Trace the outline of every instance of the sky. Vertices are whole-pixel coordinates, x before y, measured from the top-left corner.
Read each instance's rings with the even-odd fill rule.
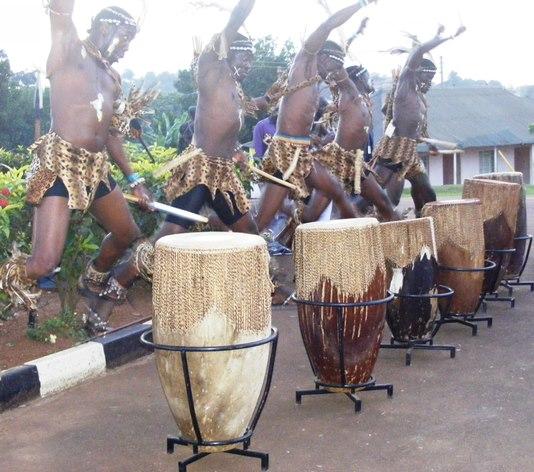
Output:
[[[358,27],[363,17],[368,15],[369,21],[365,35],[356,39],[351,48],[348,63],[362,63],[373,73],[389,75],[391,70],[404,62],[406,56],[393,56],[382,51],[412,44],[403,32],[414,34],[423,41],[432,38],[439,24],[446,26],[446,34],[453,34],[462,23],[468,30],[459,37],[442,45],[434,50],[433,57],[437,64],[443,57],[445,79],[453,69],[464,78],[479,80],[497,80],[509,87],[534,84],[534,64],[531,59],[531,32],[534,25],[534,2],[527,0],[508,0],[504,2],[489,2],[485,0],[379,0],[358,12],[342,29],[341,35],[334,31],[332,40],[350,36]],[[229,11],[238,0],[76,0],[74,20],[82,39],[93,17],[102,7],[114,5],[123,7],[134,16],[143,18],[141,30],[124,59],[117,66],[118,70],[132,69],[137,77],[151,71],[157,73],[188,68],[192,57],[192,37],[200,37],[205,44],[214,33],[222,30],[228,18]],[[43,10],[43,0],[0,0],[0,49],[7,51],[13,71],[44,69],[50,44],[49,21]],[[256,0],[256,5],[245,26],[250,35],[254,38],[271,35],[281,43],[287,39],[293,40],[297,45],[326,18],[326,13],[317,0]],[[351,4],[350,0],[325,0],[332,11]],[[199,7],[198,3],[217,3],[223,8]]]

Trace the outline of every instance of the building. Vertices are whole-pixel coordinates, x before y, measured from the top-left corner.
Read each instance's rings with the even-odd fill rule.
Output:
[[[427,94],[428,107],[429,133],[431,137],[439,140],[458,143],[458,148],[463,153],[442,154],[430,156],[425,145],[419,146],[420,154],[427,168],[432,185],[462,184],[463,180],[480,173],[508,171],[512,169],[523,173],[525,183],[534,183],[534,134],[529,133],[529,124],[534,123],[534,99],[517,96],[505,89],[492,87],[448,88],[434,87]],[[383,135],[383,116],[379,111],[384,101],[386,94],[382,92],[375,97],[375,123],[374,133],[375,141]]]

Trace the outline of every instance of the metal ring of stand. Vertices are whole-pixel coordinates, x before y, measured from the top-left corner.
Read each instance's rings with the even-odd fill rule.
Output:
[[[148,329],[141,336],[141,343],[151,349],[167,351],[180,353],[190,415],[196,437],[195,441],[180,437],[167,437],[167,453],[173,454],[175,445],[190,446],[193,450],[194,455],[179,463],[179,472],[187,472],[187,466],[211,454],[207,452],[199,452],[199,448],[227,446],[242,444],[243,449],[232,449],[221,452],[242,456],[257,458],[261,460],[261,470],[269,470],[269,454],[248,450],[253,433],[266,402],[272,379],[278,339],[278,330],[272,326],[270,335],[263,339],[251,342],[231,345],[199,347],[187,346],[177,346],[158,344],[152,341],[152,329]],[[187,357],[188,353],[209,353],[249,349],[267,344],[271,344],[268,361],[268,366],[261,393],[250,422],[247,427],[244,435],[238,438],[219,441],[203,441],[196,412]]]
[[[381,344],[381,348],[386,349],[406,349],[405,365],[410,367],[412,358],[412,350],[450,351],[450,358],[455,358],[456,354],[456,347],[445,345],[434,345],[433,339],[439,330],[440,324],[437,320],[429,338],[423,339],[397,340],[392,336],[389,344]],[[444,293],[410,294],[394,294],[395,298],[403,299],[446,299],[447,301],[445,312],[448,313],[454,292],[454,290],[444,285],[438,285],[436,289],[445,291]]]
[[[489,329],[492,326],[493,318],[488,316],[482,317],[475,317],[482,304],[486,293],[486,283],[483,283],[482,291],[479,297],[478,303],[474,311],[470,313],[454,314],[447,313],[447,315],[442,315],[441,319],[438,322],[438,329],[444,324],[457,323],[471,328],[473,336],[477,335],[478,327],[475,323],[480,322],[486,322]],[[494,261],[486,260],[484,268],[464,268],[443,266],[439,266],[439,271],[445,271],[465,273],[477,273],[481,272],[486,273],[491,273],[493,270],[494,277],[497,277],[498,272],[497,265]],[[494,279],[490,285],[494,285],[495,279]]]
[[[371,377],[368,381],[361,384],[349,384],[346,382],[345,369],[345,355],[343,331],[345,320],[344,308],[351,308],[375,306],[386,304],[392,301],[395,296],[388,291],[388,297],[381,299],[362,302],[346,303],[333,303],[305,300],[298,299],[294,293],[291,298],[297,305],[303,305],[315,307],[323,307],[334,308],[337,315],[337,326],[339,343],[338,347],[339,359],[339,366],[342,384],[332,384],[321,382],[313,367],[311,360],[308,356],[314,374],[316,378],[315,382],[315,389],[309,390],[296,390],[296,404],[301,404],[302,396],[334,394],[342,393],[348,397],[354,404],[355,413],[361,412],[362,406],[362,402],[355,392],[383,390],[386,390],[388,397],[393,397],[393,384],[376,384],[375,378]],[[338,390],[342,391],[333,391],[329,389]]]
[[[513,241],[528,241],[527,249],[523,260],[521,268],[517,276],[511,279],[506,279],[502,282],[502,286],[508,289],[509,296],[512,296],[514,287],[522,286],[526,286],[530,287],[530,292],[534,291],[534,281],[521,281],[521,278],[528,262],[533,240],[533,235],[527,234],[527,235],[515,237]]]
[[[511,308],[515,308],[515,299],[510,293],[508,297],[499,296],[497,292],[498,288],[497,283],[497,279],[503,267],[504,259],[505,261],[506,256],[510,255],[516,252],[516,248],[511,248],[507,249],[496,249],[486,250],[486,253],[490,255],[494,255],[498,257],[497,268],[495,274],[495,278],[489,286],[491,292],[486,293],[484,297],[483,304],[484,310],[486,309],[485,302],[492,302],[501,301],[510,303]]]

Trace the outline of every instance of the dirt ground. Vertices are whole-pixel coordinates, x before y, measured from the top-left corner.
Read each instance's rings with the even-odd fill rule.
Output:
[[[24,363],[73,346],[75,342],[71,339],[58,338],[55,344],[45,343],[32,340],[27,337],[26,332],[27,317],[24,313],[6,321],[0,321],[0,371],[20,365]],[[129,302],[117,307],[110,320],[111,329],[118,328],[151,316],[152,312],[151,293],[145,283],[139,282],[129,294]],[[48,319],[57,315],[60,311],[60,302],[56,292],[44,292],[43,296],[40,301],[39,318],[41,323]],[[81,299],[77,308],[77,313],[81,317],[84,312],[84,303]]]
[[[436,343],[457,345],[458,351],[454,360],[444,352],[416,351],[411,368],[405,366],[403,351],[381,350],[374,374],[378,382],[394,383],[395,392],[391,399],[384,392],[362,392],[363,411],[355,415],[352,403],[344,396],[334,395],[303,399],[302,405],[295,405],[295,389],[313,387],[313,377],[300,336],[295,307],[273,308],[273,324],[280,329],[280,341],[271,393],[253,439],[252,449],[270,453],[271,472],[377,472],[394,470],[398,472],[525,472],[534,470],[534,352],[533,293],[523,288],[516,290],[516,309],[504,303],[490,303],[487,314],[494,316],[493,328],[480,326],[478,336],[472,337],[469,329],[456,325],[444,326],[437,336]],[[87,471],[118,472],[141,471],[164,472],[177,470],[177,461],[190,455],[189,449],[178,447],[174,455],[165,454],[165,438],[178,433],[159,383],[153,354],[84,384],[49,398],[41,399],[0,415],[0,456],[2,472],[30,472]],[[216,453],[187,469],[191,472],[246,472],[260,470],[259,461]],[[534,199],[528,203],[531,232],[534,225]],[[525,278],[534,279],[534,263],[531,259]]]

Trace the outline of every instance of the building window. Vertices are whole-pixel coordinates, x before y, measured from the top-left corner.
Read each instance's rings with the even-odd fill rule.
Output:
[[[490,173],[495,172],[494,159],[494,151],[490,150],[485,151],[479,151],[479,173],[483,174],[484,173]]]

